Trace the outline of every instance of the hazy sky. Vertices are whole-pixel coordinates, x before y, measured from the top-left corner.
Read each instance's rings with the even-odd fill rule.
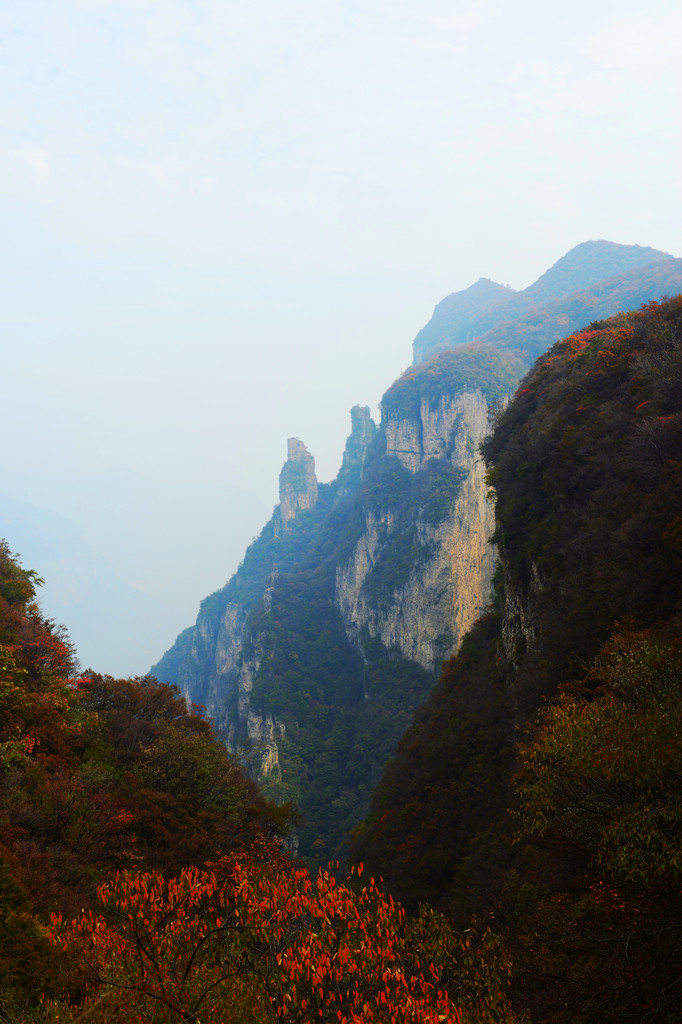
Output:
[[[2,458],[0,536],[48,578],[43,608],[69,625],[84,664],[115,673],[144,672],[196,616],[199,599],[223,584],[272,511],[288,436],[300,436],[317,459],[318,478],[329,481],[338,470],[353,403],[377,405],[382,393],[411,360],[411,341],[440,299],[484,276],[523,289],[576,243],[597,238],[648,245],[682,256],[680,0],[576,0],[572,3],[392,0],[0,0],[0,121]]]

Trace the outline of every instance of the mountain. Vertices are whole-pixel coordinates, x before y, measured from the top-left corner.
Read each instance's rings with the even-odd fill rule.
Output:
[[[495,541],[499,557],[493,606],[466,638],[404,736],[373,795],[369,815],[356,834],[351,855],[380,871],[392,892],[412,906],[430,900],[460,920],[494,920],[513,948],[516,1010],[542,1022],[677,1020],[682,1009],[677,958],[681,942],[682,740],[682,300],[682,296],[594,325],[555,344],[523,381],[484,445],[488,481],[496,493]]]
[[[332,484],[317,484],[313,458],[299,438],[288,441],[288,458],[280,475],[280,503],[229,584],[203,602],[195,626],[182,634],[151,672],[161,680],[179,685],[189,700],[204,704],[233,751],[241,751],[272,797],[295,800],[301,808],[300,853],[309,859],[337,856],[349,829],[361,818],[369,792],[414,710],[432,688],[443,661],[450,656],[487,603],[494,560],[488,541],[493,526],[478,448],[488,430],[490,405],[501,401],[518,379],[518,367],[495,351],[467,350],[445,355],[436,368],[410,369],[383,397],[381,426],[377,428],[364,407],[352,409],[352,428],[339,475]]]
[[[521,294],[537,303],[563,298],[590,287],[594,284],[655,263],[665,262],[671,258],[669,254],[652,248],[635,245],[623,245],[605,240],[582,242],[563,256]]]
[[[468,289],[452,294],[437,305],[430,321],[416,336],[413,347],[415,364],[426,361],[436,353],[454,348],[463,343],[476,341],[506,348],[515,348],[524,355],[528,366],[555,341],[590,322],[679,292],[682,288],[682,261],[652,248],[621,245],[606,241],[589,241],[576,246],[527,288],[518,292],[484,279]]]
[[[280,503],[231,581],[203,601],[197,619],[150,671],[163,681],[177,684],[189,700],[204,705],[233,752],[238,752],[272,798],[295,801],[302,811],[299,852],[312,865],[343,854],[348,834],[366,812],[371,791],[417,707],[434,687],[440,671],[489,604],[496,554],[490,539],[494,526],[479,448],[543,339],[565,319],[581,317],[581,325],[594,319],[595,311],[618,312],[620,299],[636,290],[647,302],[666,279],[673,282],[682,264],[650,249],[589,242],[568,254],[522,296],[485,281],[445,302],[462,321],[460,339],[469,338],[474,323],[499,322],[486,341],[470,341],[411,366],[383,395],[380,426],[373,424],[368,410],[356,407],[339,477],[328,485],[317,481],[313,457],[300,439],[291,438],[280,478]],[[520,302],[532,311],[523,319],[501,321],[498,310]],[[613,274],[592,285],[589,294],[570,290],[606,272]],[[544,307],[532,306],[533,297],[551,294],[559,296]]]
[[[196,625],[184,631],[156,668],[185,691],[150,678],[74,677],[74,649],[36,604],[37,571],[23,569],[0,540],[0,1018],[18,1022],[165,1020],[381,1019],[483,1024],[606,1024],[682,1020],[682,312],[681,295],[592,323],[555,343],[518,384],[531,345],[467,342],[408,369],[385,393],[378,427],[366,408],[354,407],[341,471],[330,485],[317,482],[314,458],[299,438],[289,438],[276,510],[229,583],[202,603]],[[291,823],[299,820],[287,797],[302,810],[296,841],[309,864],[346,854],[358,864],[344,882],[339,863],[312,876],[292,854]],[[604,280],[605,297],[650,281],[648,265]],[[204,700],[233,753],[185,697]],[[276,800],[268,800],[239,767],[235,752]]]

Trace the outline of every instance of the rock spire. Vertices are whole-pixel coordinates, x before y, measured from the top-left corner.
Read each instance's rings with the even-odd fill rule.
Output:
[[[288,456],[279,477],[280,515],[281,527],[285,528],[298,512],[313,508],[317,502],[318,484],[315,472],[315,460],[301,440],[294,437],[288,439]]]

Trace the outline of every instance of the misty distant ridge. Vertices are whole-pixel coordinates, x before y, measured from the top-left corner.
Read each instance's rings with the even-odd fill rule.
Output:
[[[671,255],[650,247],[635,245],[623,245],[604,240],[581,242],[561,258],[522,293],[534,300],[545,300],[563,297],[597,282],[654,262],[671,259]]]
[[[483,277],[468,288],[448,296],[435,307],[432,318],[417,335],[413,345],[414,363],[421,363],[439,353],[474,341],[493,344],[497,347],[520,349],[529,364],[556,340],[594,320],[607,318],[624,309],[682,291],[682,260],[650,247],[599,240],[580,243],[568,252],[526,289],[518,291]]]

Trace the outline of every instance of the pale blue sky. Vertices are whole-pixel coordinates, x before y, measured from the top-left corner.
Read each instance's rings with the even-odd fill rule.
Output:
[[[0,535],[48,576],[44,608],[68,624],[85,663],[114,673],[143,672],[195,617],[200,598],[224,583],[277,501],[277,477],[290,435],[301,436],[316,457],[320,480],[334,477],[355,402],[376,406],[382,393],[411,360],[411,341],[439,299],[484,275],[522,289],[578,242],[596,238],[653,246],[682,256],[682,213],[679,199],[682,9],[677,1],[577,0],[573,3],[418,0],[253,0],[248,4],[213,0],[0,0],[0,157],[3,476]],[[126,593],[138,611],[127,621]]]

